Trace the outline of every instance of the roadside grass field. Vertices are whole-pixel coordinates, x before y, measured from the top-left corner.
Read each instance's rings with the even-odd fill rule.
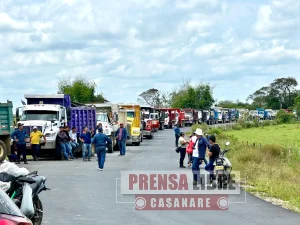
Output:
[[[283,125],[270,126],[262,128],[252,128],[240,130],[223,132],[219,137],[219,141],[224,142],[228,140],[232,143],[231,145],[232,151],[227,154],[233,166],[233,170],[241,172],[241,177],[247,179],[246,186],[249,192],[259,193],[263,193],[262,196],[276,198],[282,200],[279,204],[300,213],[300,181],[299,177],[300,173],[300,126],[296,124],[287,124]],[[261,149],[257,144],[254,148],[252,143],[262,144]],[[246,143],[248,140],[249,146]]]
[[[208,130],[209,128],[204,125],[194,125],[190,131],[200,128],[205,132],[217,134],[217,142],[223,149],[226,142],[230,141],[230,150],[227,156],[232,164],[234,171],[240,172],[241,178],[240,182],[245,187],[247,191],[265,199],[270,200],[271,202],[300,213],[300,181],[299,177],[300,173],[300,124],[286,124],[282,125],[277,125],[237,130],[225,131],[221,129],[216,129]],[[244,178],[247,178],[244,184]],[[255,147],[252,143],[256,143]]]
[[[273,144],[280,145],[284,147],[300,147],[300,124],[286,124],[284,125],[267,126],[262,128],[252,128],[239,130],[235,130],[226,132],[227,135],[232,136],[236,138],[240,141],[247,142],[252,145],[253,143],[265,145],[266,144]]]

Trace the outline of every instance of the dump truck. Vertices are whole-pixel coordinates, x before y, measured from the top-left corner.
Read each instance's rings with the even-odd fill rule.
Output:
[[[54,157],[57,159],[61,159],[61,150],[58,142],[57,141],[57,135],[59,131],[59,127],[67,125],[71,128],[76,126],[77,130],[77,137],[81,134],[84,126],[88,126],[89,130],[95,129],[96,125],[96,109],[92,107],[88,107],[83,104],[72,102],[70,95],[60,94],[55,94],[51,95],[26,95],[24,96],[27,101],[25,105],[16,109],[16,116],[24,125],[24,129],[29,136],[34,126],[36,126],[45,136],[47,141],[41,140],[41,156],[48,157]],[[27,143],[27,148],[30,148],[30,143]],[[81,152],[81,148],[77,148],[77,151]]]
[[[191,109],[183,109],[184,115],[184,122],[185,126],[192,126],[194,123],[194,116],[195,110]]]
[[[127,129],[129,137],[126,143],[139,146],[142,141],[143,137],[143,132],[141,120],[141,109],[140,105],[136,104],[126,104],[122,103],[118,105],[122,108],[125,108],[127,111]]]
[[[158,114],[159,118],[159,130],[164,130],[165,128],[165,118],[167,117],[166,112],[158,109],[155,109],[155,112]]]
[[[0,103],[0,162],[5,161],[7,154],[8,156],[11,152],[11,139],[10,135],[14,130],[14,126],[13,109],[12,111],[13,105],[11,101],[7,101],[7,103]]]

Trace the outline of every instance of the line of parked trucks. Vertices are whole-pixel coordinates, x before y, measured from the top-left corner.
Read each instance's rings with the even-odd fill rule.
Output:
[[[128,133],[127,144],[139,146],[144,138],[152,139],[156,131],[173,128],[176,123],[181,127],[188,126],[198,123],[216,124],[217,123],[228,123],[234,121],[243,116],[248,110],[244,109],[228,109],[219,107],[215,107],[208,110],[196,109],[164,108],[156,108],[144,105],[119,103],[115,104],[110,102],[101,104],[84,104],[72,102],[70,95],[60,94],[53,95],[25,95],[26,102],[23,102],[23,106],[16,108],[16,121],[24,124],[24,129],[29,135],[35,125],[45,135],[47,142],[41,141],[41,154],[45,157],[61,158],[61,152],[57,140],[57,136],[60,126],[77,127],[77,136],[79,136],[84,126],[86,126],[90,129],[96,129],[97,124],[101,123],[103,128],[103,132],[110,137],[113,143],[111,146],[107,146],[109,154],[119,149],[114,137],[116,131],[122,122],[127,129]],[[3,161],[13,148],[14,143],[9,136],[15,128],[13,117],[13,106],[11,101],[6,103],[0,103],[0,161]],[[264,119],[273,118],[274,114],[270,110],[259,109],[252,115],[257,115]],[[28,153],[30,153],[30,143],[27,143]],[[82,150],[79,146],[78,151]]]

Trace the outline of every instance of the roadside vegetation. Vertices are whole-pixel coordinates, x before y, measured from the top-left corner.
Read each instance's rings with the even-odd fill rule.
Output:
[[[228,157],[232,163],[234,171],[240,171],[241,175],[241,181],[242,186],[255,195],[267,200],[271,198],[271,202],[300,213],[300,181],[299,177],[300,165],[300,124],[296,123],[292,117],[283,123],[281,118],[286,118],[286,114],[282,113],[274,122],[265,122],[264,124],[252,122],[249,126],[244,120],[235,125],[238,129],[227,130],[220,128],[209,129],[207,125],[193,125],[192,130],[200,128],[206,133],[217,135],[217,141],[221,147],[224,147],[226,142],[230,141],[230,147],[232,150],[228,153]]]

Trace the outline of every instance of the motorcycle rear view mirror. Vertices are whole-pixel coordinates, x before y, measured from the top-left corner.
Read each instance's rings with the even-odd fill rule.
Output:
[[[226,142],[226,146],[229,146],[230,144],[230,142]]]

